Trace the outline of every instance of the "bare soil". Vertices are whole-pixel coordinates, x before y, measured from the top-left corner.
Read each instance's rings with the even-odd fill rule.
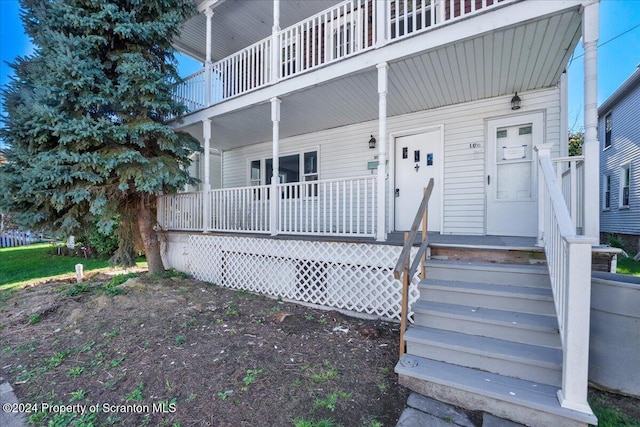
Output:
[[[32,425],[47,425],[52,420],[56,425],[185,426],[283,426],[330,420],[337,426],[394,426],[406,402],[408,390],[398,385],[393,369],[398,357],[398,325],[377,320],[365,320],[216,286],[184,277],[151,278],[142,275],[117,287],[125,293],[112,296],[102,287],[111,277],[98,274],[86,282],[87,288],[64,282],[51,282],[13,292],[0,291],[0,368],[9,378],[21,403],[34,406],[24,408]],[[43,410],[42,403],[56,405]],[[71,411],[63,414],[52,412],[63,409]]]

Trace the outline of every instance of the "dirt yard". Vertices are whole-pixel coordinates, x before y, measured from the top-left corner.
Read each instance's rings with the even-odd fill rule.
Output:
[[[398,324],[357,319],[332,311],[324,311],[212,285],[180,276],[158,278],[138,277],[116,286],[107,275],[93,277],[82,285],[60,282],[52,282],[13,292],[0,291],[0,368],[10,379],[32,425],[65,425],[173,426],[312,426],[316,425],[373,426],[393,426],[406,402],[409,391],[398,385],[393,369],[398,357]]]

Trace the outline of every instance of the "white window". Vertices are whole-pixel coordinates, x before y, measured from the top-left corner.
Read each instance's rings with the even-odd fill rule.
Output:
[[[603,197],[603,208],[604,210],[608,210],[610,209],[610,205],[611,199],[610,200],[611,192],[611,176],[609,175],[604,175],[603,178],[603,190],[604,188]]]
[[[261,171],[262,169],[260,160],[254,160],[250,162],[250,186],[257,186],[262,184],[262,176]]]
[[[318,150],[294,154],[279,157],[279,183],[291,183],[303,181],[316,181],[319,179],[318,166]],[[264,183],[268,185],[272,183],[273,167],[273,158],[254,160],[249,161],[249,169],[250,185],[260,185]]]
[[[630,191],[631,175],[631,171],[630,164],[626,164],[621,167],[620,176],[620,208],[628,208],[630,205]]]

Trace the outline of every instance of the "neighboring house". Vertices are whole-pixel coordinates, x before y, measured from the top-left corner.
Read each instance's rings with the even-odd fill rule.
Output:
[[[599,138],[602,151],[600,155],[601,195],[600,229],[603,235],[601,240],[606,244],[609,240],[609,236],[615,236],[624,241],[626,248],[632,256],[640,251],[639,243],[640,235],[640,169],[640,79],[640,67],[598,108],[599,120]]]
[[[414,280],[407,294],[414,321],[405,335],[407,350],[396,367],[401,383],[423,394],[532,425],[585,425],[596,421],[586,400],[591,254],[599,232],[598,195],[581,189],[597,187],[598,158],[596,92],[598,1],[462,0],[233,1],[196,0],[200,14],[188,21],[174,44],[179,50],[204,62],[204,67],[177,87],[175,94],[191,111],[173,125],[199,138],[205,152],[221,152],[219,167],[206,155],[197,168],[202,191],[161,196],[158,207],[158,223],[167,232],[166,265],[220,285],[391,319],[403,318],[401,286],[392,273],[401,251],[398,232],[409,230],[429,180],[435,182],[428,209],[431,260],[427,266],[427,280]],[[567,94],[565,68],[582,36],[585,53],[585,157],[567,158]],[[455,262],[481,259],[495,264]],[[220,187],[212,177],[221,167]]]

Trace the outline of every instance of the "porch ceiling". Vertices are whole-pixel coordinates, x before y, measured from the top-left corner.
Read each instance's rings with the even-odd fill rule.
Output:
[[[273,2],[262,0],[225,0],[213,6],[214,15],[212,19],[212,60],[215,62],[271,35],[273,23]],[[177,49],[203,62],[206,57],[206,18],[204,13],[199,13],[184,24],[182,33],[173,41]],[[286,28],[306,18],[338,4],[342,0],[281,0],[280,11],[280,28]],[[205,0],[193,0],[197,6]]]
[[[460,103],[550,87],[556,85],[580,37],[581,17],[576,8],[523,23],[517,26],[499,29],[448,45],[402,58],[389,63],[388,117]],[[280,131],[281,138],[371,120],[378,119],[377,71],[374,65],[361,72],[282,96]],[[271,140],[272,132],[269,102],[264,103],[212,118],[212,146],[227,150],[232,148]],[[199,123],[186,128],[202,140],[202,129]]]

